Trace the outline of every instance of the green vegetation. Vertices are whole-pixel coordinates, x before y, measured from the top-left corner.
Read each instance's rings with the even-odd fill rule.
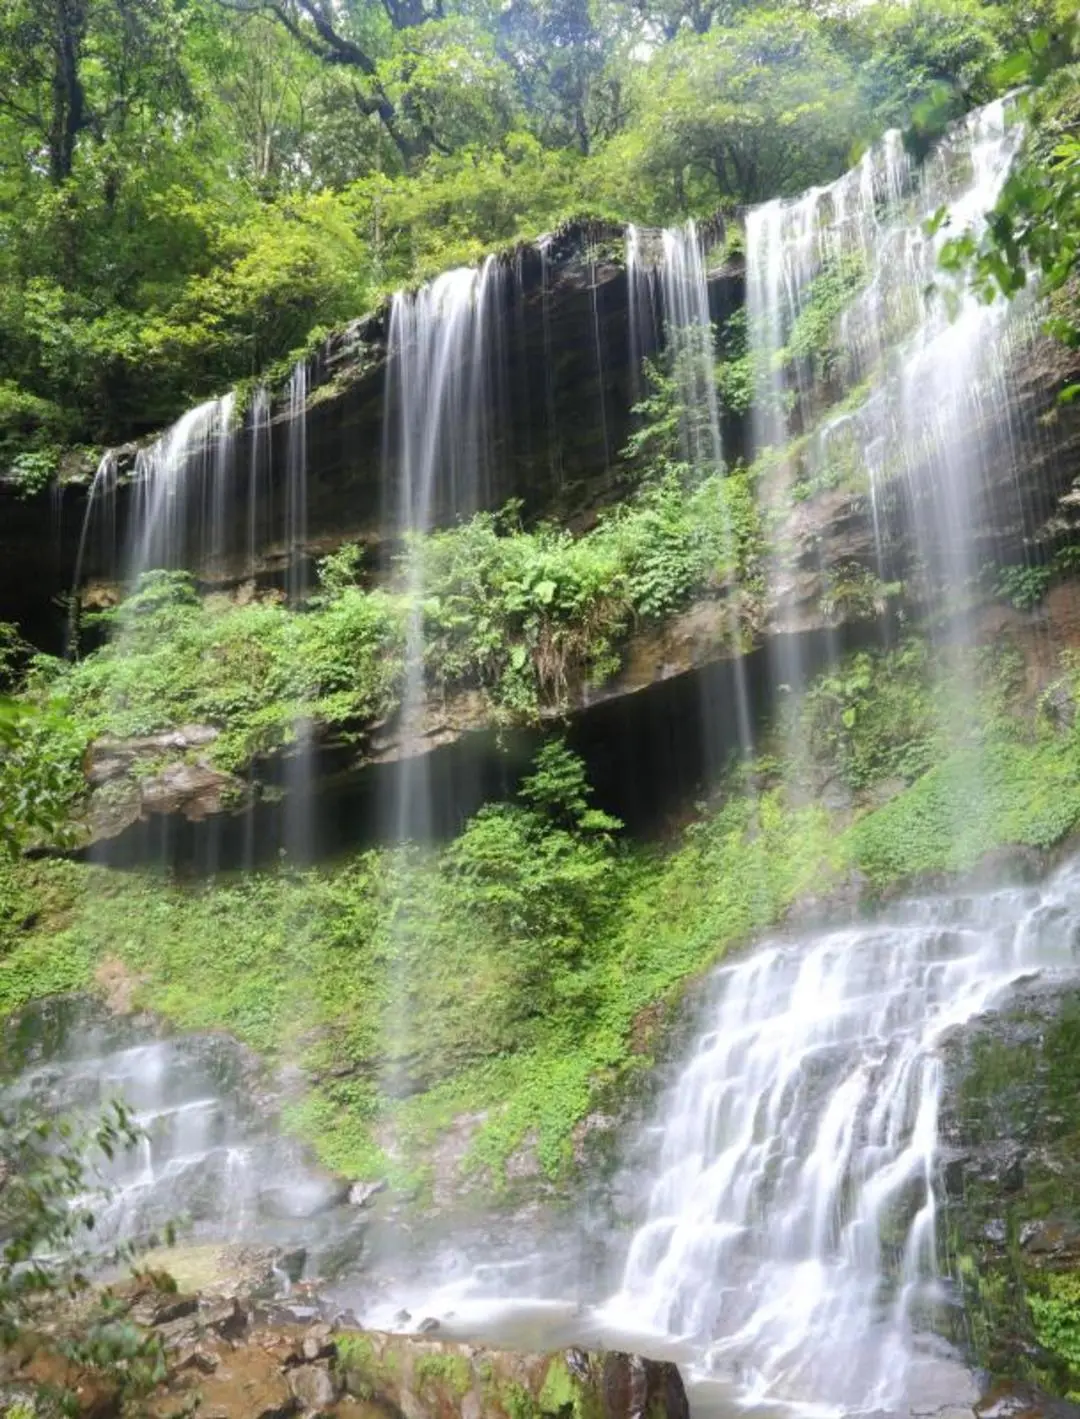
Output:
[[[164,1354],[160,1337],[136,1327],[108,1291],[87,1301],[89,1270],[104,1263],[115,1265],[136,1255],[134,1241],[105,1253],[90,1248],[95,1219],[86,1202],[88,1192],[102,1189],[102,1164],[122,1149],[134,1146],[140,1135],[125,1108],[117,1103],[110,1106],[93,1127],[78,1132],[63,1119],[43,1119],[26,1109],[0,1112],[0,1342],[7,1353],[29,1346],[29,1353],[52,1351],[57,1364],[52,1382],[33,1384],[34,1400],[26,1412],[55,1418],[77,1412],[86,1377],[91,1376],[118,1404],[143,1398],[164,1375]],[[60,1303],[82,1297],[79,1320],[56,1323]],[[143,1249],[157,1244],[154,1237],[140,1239]]]
[[[421,1390],[428,1386],[445,1387],[455,1399],[462,1399],[473,1386],[473,1371],[469,1360],[463,1355],[428,1354],[417,1357],[414,1369],[414,1377]]]
[[[1001,294],[1013,297],[1034,281],[1051,300],[1047,329],[1073,347],[1080,341],[1080,320],[1076,303],[1077,231],[1080,220],[1080,69],[1077,65],[1079,32],[1076,20],[1063,6],[1056,24],[1035,36],[1040,42],[1016,53],[1007,67],[1015,83],[1025,82],[1030,86],[1017,102],[1028,126],[1021,157],[1006,182],[983,233],[961,232],[945,244],[941,258],[944,269],[967,274],[987,301]],[[1061,393],[1064,400],[1075,399],[1080,387],[1072,384]]]
[[[652,222],[729,209],[833,177],[888,124],[925,131],[1017,81],[1002,61],[1028,43],[1046,69],[1071,57],[1055,26],[1069,8],[1049,0],[922,0],[824,8],[789,0],[515,0],[507,5],[417,0],[144,0],[138,5],[102,0],[76,5],[9,0],[0,16],[0,462],[27,490],[41,485],[70,445],[116,441],[164,424],[194,400],[270,368],[322,330],[360,314],[389,289],[583,213]]]
[[[1080,1275],[1071,1273],[1049,1274],[1043,1279],[1043,1292],[1033,1291],[1028,1295],[1028,1304],[1031,1310],[1037,1342],[1067,1367],[1069,1392],[1066,1397],[1075,1400],[1080,1389]]]
[[[23,641],[16,628],[0,620],[0,875],[7,870],[8,860],[32,843],[43,840],[64,841],[69,835],[68,813],[71,802],[80,795],[84,785],[78,759],[82,746],[77,728],[66,716],[61,701],[53,700],[44,708],[5,692],[19,687],[33,649]],[[0,910],[0,933],[3,928],[3,914]]]
[[[364,1176],[389,1167],[375,1140],[392,1136],[400,1150],[394,1176],[430,1184],[437,1142],[458,1119],[473,1118],[463,1169],[477,1179],[503,1187],[508,1160],[560,1179],[572,1165],[582,1119],[616,1097],[651,1062],[666,1010],[691,980],[727,951],[774,923],[800,898],[842,886],[853,873],[879,892],[926,873],[962,870],[1003,844],[1052,845],[1080,822],[1080,744],[1065,715],[1052,722],[1024,700],[1019,662],[1006,644],[971,659],[964,672],[979,691],[969,709],[936,703],[929,686],[929,650],[914,637],[886,653],[857,652],[818,680],[755,765],[735,770],[716,800],[667,852],[633,845],[592,802],[581,763],[556,742],[545,745],[515,802],[485,806],[444,848],[370,851],[324,870],[269,870],[191,888],[154,873],[118,874],[63,861],[13,865],[1,880],[0,1014],[42,993],[90,985],[102,959],[117,959],[138,984],[139,1000],[189,1028],[226,1028],[268,1055],[301,1060],[314,1084],[292,1124],[315,1139],[327,1163]],[[836,776],[853,794],[850,807],[829,809],[807,798],[807,788]],[[1075,697],[1074,672],[1065,670],[1060,693]]]
[[[719,594],[738,582],[746,595],[743,616],[751,616],[761,536],[750,471],[695,473],[673,455],[681,410],[674,381],[657,370],[650,441],[635,443],[628,452],[639,490],[578,537],[550,524],[524,529],[513,506],[416,540],[408,552],[421,579],[426,679],[433,698],[480,688],[496,722],[532,722],[571,703],[584,686],[601,683],[619,669],[625,639],[634,627],[672,614],[697,595]],[[40,742],[52,730],[52,747],[41,759],[55,765],[72,798],[80,791],[79,758],[94,739],[141,736],[192,724],[212,725],[222,731],[208,752],[217,766],[233,771],[290,741],[304,717],[342,733],[357,734],[396,709],[403,672],[408,600],[401,591],[362,588],[360,549],[347,545],[321,563],[319,589],[299,611],[275,594],[239,601],[220,594],[200,598],[187,573],[151,572],[117,609],[96,615],[112,633],[103,646],[72,665],[36,657],[26,678],[27,703],[45,713],[35,729]]]

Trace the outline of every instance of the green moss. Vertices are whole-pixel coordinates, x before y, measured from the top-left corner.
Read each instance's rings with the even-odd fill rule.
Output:
[[[508,1419],[546,1419],[533,1398],[525,1388],[516,1382],[512,1381],[498,1387],[496,1400]]]
[[[461,1355],[449,1354],[422,1354],[416,1361],[413,1372],[415,1382],[420,1389],[428,1388],[445,1389],[457,1400],[461,1400],[473,1387],[474,1379],[472,1368],[467,1358]]]
[[[992,743],[980,749],[960,750],[919,778],[907,791],[854,825],[844,837],[844,849],[851,861],[875,883],[882,886],[928,872],[965,870],[991,850],[1008,844],[1047,848],[1065,836],[1080,820],[1080,760],[1071,744],[1048,741],[1034,744]]]
[[[371,1368],[374,1362],[374,1348],[370,1337],[363,1333],[346,1331],[335,1334],[334,1341],[338,1360],[344,1366],[361,1370]]]
[[[542,1388],[538,1398],[539,1408],[544,1416],[552,1416],[556,1419],[602,1419],[604,1406],[599,1384],[586,1384],[571,1373],[563,1355],[552,1357],[547,1370]]]

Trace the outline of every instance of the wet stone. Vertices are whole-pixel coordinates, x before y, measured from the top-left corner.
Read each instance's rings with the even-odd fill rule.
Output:
[[[248,1319],[246,1311],[236,1298],[230,1298],[203,1308],[200,1315],[201,1324],[223,1338],[231,1340],[239,1338],[247,1328]]]
[[[138,1299],[131,1308],[130,1315],[132,1320],[141,1325],[162,1327],[181,1319],[194,1315],[198,1311],[199,1299],[196,1295],[178,1295],[159,1292],[153,1292]]]
[[[289,1372],[288,1381],[291,1391],[305,1412],[319,1412],[333,1405],[341,1393],[341,1388],[328,1362],[324,1361],[297,1367]]]
[[[332,1358],[336,1352],[332,1336],[332,1326],[325,1322],[311,1327],[304,1336],[302,1342],[302,1353],[305,1360],[312,1361]]]

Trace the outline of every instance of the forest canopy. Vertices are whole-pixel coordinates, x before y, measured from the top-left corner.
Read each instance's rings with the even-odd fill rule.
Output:
[[[0,467],[47,477],[65,446],[116,441],[161,425],[191,401],[273,366],[329,326],[362,313],[386,290],[578,214],[661,223],[759,201],[833,177],[890,125],[918,136],[1015,82],[1017,53],[1062,45],[1074,6],[1059,0],[912,0],[912,4],[847,0],[314,0],[0,0]]]

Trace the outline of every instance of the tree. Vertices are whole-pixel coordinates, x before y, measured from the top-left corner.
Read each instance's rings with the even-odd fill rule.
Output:
[[[514,71],[530,128],[550,147],[575,146],[584,156],[593,151],[598,140],[611,138],[625,120],[625,64],[621,62],[620,49],[627,37],[619,35],[620,22],[625,32],[626,10],[609,4],[602,9],[588,0],[510,0],[498,17],[498,50]]]
[[[1026,113],[1030,131],[1023,150],[981,232],[959,232],[942,248],[941,267],[969,278],[985,300],[1015,296],[1035,278],[1051,301],[1048,325],[1052,333],[1071,345],[1080,346],[1080,321],[1074,289],[1080,258],[1080,78],[1074,65],[1058,68],[1062,56],[1074,57],[1080,38],[1080,23],[1075,19],[1034,37],[1006,65],[1009,80],[1026,79],[1035,86],[1018,101]],[[1071,400],[1080,390],[1075,385],[1064,393]]]
[[[989,100],[994,94],[993,71],[1004,55],[990,9],[967,0],[917,0],[911,5],[897,4],[879,5],[859,15],[848,29],[847,43],[858,64],[863,94],[878,126],[907,128],[914,122],[936,134],[944,124],[975,105]]]
[[[43,159],[52,183],[58,187],[72,177],[79,147],[85,136],[102,146],[114,141],[136,117],[157,117],[183,94],[183,76],[178,61],[179,25],[170,0],[9,0],[0,13],[0,110],[22,134],[24,159],[32,168]]]
[[[264,14],[279,23],[299,46],[328,66],[355,72],[360,80],[352,89],[352,98],[361,115],[378,117],[406,165],[413,163],[431,151],[435,136],[429,128],[412,134],[380,73],[380,61],[387,49],[385,32],[352,0],[338,6],[331,0],[218,0],[220,4],[238,14]],[[429,7],[425,0],[382,0],[382,14],[392,33],[400,33],[444,17],[443,0],[433,0]]]
[[[831,43],[826,26],[811,15],[775,10],[752,13],[737,25],[700,34],[686,31],[658,50],[635,84],[633,117],[626,130],[609,145],[601,161],[617,202],[630,215],[662,221],[687,210],[708,210],[722,204],[733,207],[800,190],[813,182],[830,179],[843,169],[862,127],[853,69]],[[644,186],[651,199],[643,212],[634,197]]]

